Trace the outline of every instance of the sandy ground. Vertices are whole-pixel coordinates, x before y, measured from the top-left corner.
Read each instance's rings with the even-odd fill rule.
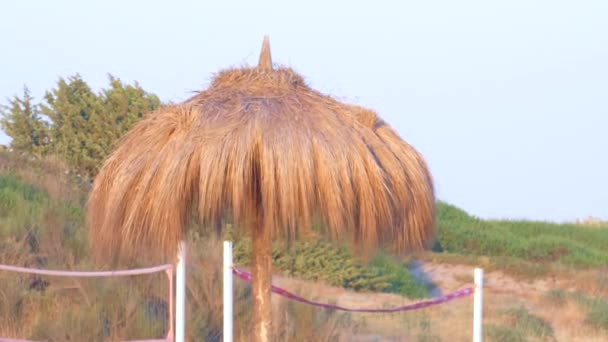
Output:
[[[608,295],[608,288],[590,285],[594,281],[607,274],[607,270],[579,272],[574,276],[564,278],[552,277],[530,281],[517,279],[501,271],[495,271],[484,274],[484,325],[493,324],[501,325],[507,323],[500,310],[521,306],[525,307],[533,314],[550,323],[554,330],[554,340],[559,341],[608,341],[608,333],[592,329],[584,324],[584,313],[577,304],[569,302],[559,307],[546,302],[546,293],[552,289],[562,289],[566,291],[578,291],[593,295]],[[390,314],[351,314],[354,319],[363,325],[355,337],[349,337],[347,341],[470,341],[472,330],[472,296],[418,311]],[[274,284],[310,299],[349,307],[372,308],[385,308],[416,302],[397,295],[378,293],[359,293],[317,283],[276,276],[273,280]],[[430,289],[433,296],[446,294],[465,287],[473,286],[473,267],[466,265],[458,265],[427,262],[417,262],[412,269],[415,275],[425,282]],[[272,300],[279,301],[279,297],[275,295]]]

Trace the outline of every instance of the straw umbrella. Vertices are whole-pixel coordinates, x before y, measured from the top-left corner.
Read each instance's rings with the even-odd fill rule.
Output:
[[[366,253],[381,245],[397,253],[427,248],[434,237],[434,219],[435,201],[431,176],[423,158],[372,111],[343,103],[310,88],[299,75],[289,68],[273,66],[266,36],[257,67],[224,70],[216,75],[208,88],[182,103],[164,107],[148,115],[123,137],[105,163],[96,178],[88,203],[88,226],[95,249],[106,256],[130,255],[143,246],[174,257],[179,241],[184,240],[188,221],[193,215],[199,219],[199,227],[216,226],[229,214],[235,227],[249,232],[252,236],[253,310],[254,336],[259,341],[268,341],[271,324],[270,288],[271,282],[271,241],[278,239],[295,239],[310,228],[312,220],[322,220],[325,235],[334,241],[349,238],[358,251]]]

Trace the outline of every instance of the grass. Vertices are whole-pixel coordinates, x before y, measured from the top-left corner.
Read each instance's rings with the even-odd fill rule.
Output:
[[[505,310],[504,314],[512,321],[512,326],[515,327],[525,335],[540,338],[544,338],[553,339],[554,335],[552,326],[545,320],[533,314],[524,306],[519,306],[517,307]]]
[[[340,312],[333,310],[321,310],[299,303],[281,299],[274,313],[274,339],[278,341],[292,341],[296,342],[315,341],[343,341],[350,340],[360,329],[361,323],[354,318],[352,314]]]
[[[525,306],[519,306],[497,310],[498,315],[502,316],[503,324],[499,324],[493,323],[484,325],[484,334],[486,339],[492,341],[503,341],[507,342],[516,341],[527,341],[532,340],[551,341],[555,340],[554,332],[550,323],[536,315],[531,313]]]
[[[545,301],[549,304],[559,308],[564,307],[569,301],[573,301],[584,311],[584,323],[594,328],[608,332],[608,296],[595,296],[580,292],[568,292],[562,289],[553,289],[545,292]]]
[[[596,328],[601,329],[608,331],[608,299],[597,299],[588,305],[588,311],[584,322]]]
[[[583,293],[573,293],[569,296],[579,304],[579,306],[585,310],[585,323],[597,329],[600,329],[608,332],[608,297],[590,296]]]
[[[484,337],[486,340],[498,342],[523,342],[527,341],[527,340],[521,331],[513,329],[512,327],[504,326],[493,324],[487,324],[489,325],[484,325],[483,329],[484,333]]]
[[[459,255],[491,257],[507,266],[509,262],[563,265],[568,267],[587,268],[608,265],[608,250],[604,247],[608,245],[608,229],[600,229],[571,224],[560,224],[532,221],[484,220],[473,217],[454,206],[439,201],[438,205],[439,247],[443,252]]]
[[[568,299],[568,294],[565,290],[561,289],[551,289],[545,293],[545,298],[548,303],[552,305],[560,307],[566,304],[566,303]]]

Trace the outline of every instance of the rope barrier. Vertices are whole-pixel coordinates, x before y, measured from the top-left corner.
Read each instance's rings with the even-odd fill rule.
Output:
[[[279,287],[272,285],[272,292],[292,300],[319,307],[349,312],[372,313],[389,313],[407,311],[419,309],[446,303],[456,299],[468,296],[474,293],[474,288],[470,287],[458,290],[454,292],[426,301],[419,302],[407,305],[390,308],[380,309],[358,308],[349,308],[333,304],[329,304],[310,300],[297,295]],[[252,273],[233,267],[233,273],[241,279],[248,281],[252,281]]]
[[[13,266],[0,264],[0,271],[4,271],[43,275],[49,276],[72,277],[85,277],[89,278],[94,277],[114,277],[140,275],[151,274],[165,271],[169,279],[171,291],[172,293],[173,282],[172,277],[173,265],[167,264],[146,268],[125,270],[103,271],[70,271],[50,270]],[[170,309],[170,328],[166,338],[162,339],[133,340],[128,342],[168,342],[173,341],[172,335],[173,319],[173,311]],[[0,342],[37,342],[39,341],[15,339],[0,337]],[[172,303],[172,296],[170,292],[170,300]]]
[[[69,276],[74,277],[102,277],[125,276],[149,274],[165,271],[173,268],[173,266],[169,264],[146,268],[126,270],[102,271],[90,271],[86,272],[82,271],[68,271],[48,270],[4,265],[0,264],[0,270],[24,273],[53,276],[61,276],[65,277]]]

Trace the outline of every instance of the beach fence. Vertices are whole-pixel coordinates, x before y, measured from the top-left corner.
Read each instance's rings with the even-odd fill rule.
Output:
[[[0,271],[16,272],[59,277],[121,277],[165,272],[169,282],[169,315],[167,335],[162,339],[133,340],[128,342],[185,342],[185,336],[186,276],[186,244],[182,241],[179,246],[176,265],[162,265],[148,268],[99,272],[56,271],[5,265],[0,265]],[[474,271],[474,286],[465,288],[428,300],[405,305],[388,308],[364,308],[348,307],[309,300],[287,290],[273,285],[272,292],[288,299],[312,306],[340,311],[364,313],[394,313],[420,309],[443,304],[472,295],[474,296],[473,311],[473,342],[482,342],[483,286],[483,270],[477,267]],[[223,342],[233,342],[233,277],[249,282],[253,279],[251,273],[233,266],[232,241],[224,241],[223,248]],[[33,342],[28,340],[13,339],[0,337],[0,342]]]
[[[174,317],[173,309],[174,287],[174,265],[168,264],[146,268],[125,270],[101,271],[88,271],[90,272],[76,271],[50,270],[44,269],[30,268],[0,264],[0,271],[4,271],[44,276],[57,277],[86,278],[102,278],[107,277],[112,278],[134,276],[148,275],[165,272],[168,282],[167,300],[169,304],[167,325],[166,329],[167,333],[165,337],[156,339],[142,339],[127,341],[124,342],[161,342],[174,341],[173,335],[175,331],[173,323],[177,323]],[[0,342],[35,342],[37,341],[4,337],[0,337]],[[177,278],[182,282],[184,278]],[[183,315],[179,318],[183,320]]]

